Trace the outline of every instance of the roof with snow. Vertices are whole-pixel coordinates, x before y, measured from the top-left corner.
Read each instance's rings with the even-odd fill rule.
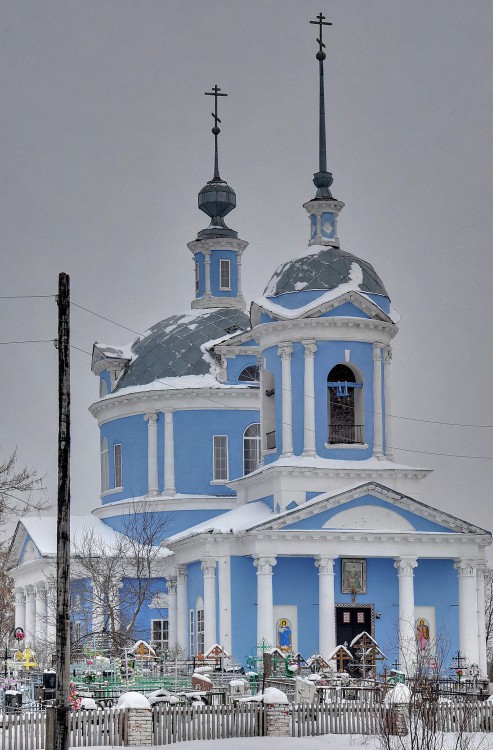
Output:
[[[264,296],[269,297],[298,291],[321,290],[332,290],[344,284],[351,284],[358,275],[357,284],[358,290],[367,293],[388,296],[383,283],[370,263],[338,248],[329,246],[323,248],[316,253],[306,255],[284,263],[274,273],[264,291]]]
[[[233,308],[196,310],[185,314],[171,316],[157,323],[145,334],[134,341],[131,346],[131,360],[126,366],[115,389],[116,392],[124,388],[148,384],[160,378],[180,377],[187,375],[202,375],[209,374],[215,362],[207,350],[215,343],[221,341],[236,333],[248,330],[250,326],[250,320],[246,312]]]

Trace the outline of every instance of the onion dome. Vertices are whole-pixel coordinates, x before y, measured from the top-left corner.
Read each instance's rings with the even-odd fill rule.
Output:
[[[237,232],[227,227],[224,221],[224,217],[236,207],[236,195],[234,190],[224,181],[217,175],[202,188],[198,195],[198,208],[212,218],[209,227],[198,232],[197,239],[201,239],[211,237],[237,237]]]

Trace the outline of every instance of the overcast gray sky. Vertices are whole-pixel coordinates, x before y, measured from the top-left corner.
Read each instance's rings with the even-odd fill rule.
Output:
[[[347,203],[338,224],[342,247],[374,264],[402,317],[394,348],[393,385],[394,441],[397,461],[435,469],[423,487],[425,501],[489,529],[493,527],[491,484],[493,461],[492,331],[491,325],[492,259],[493,3],[489,0],[352,0],[208,0],[3,0],[1,7],[1,69],[0,209],[2,260],[0,295],[55,295],[59,271],[70,273],[73,302],[140,332],[167,315],[187,310],[193,293],[193,263],[186,245],[206,223],[196,206],[197,192],[212,175],[211,99],[202,94],[216,83],[230,95],[221,101],[220,172],[236,190],[238,206],[227,221],[250,245],[244,257],[244,291],[248,300],[258,296],[276,265],[306,250],[309,223],[301,204],[315,195],[311,176],[317,169],[317,74],[315,28],[307,23],[321,10],[334,24],[327,36],[327,102],[328,164],[334,175],[334,195]],[[1,455],[17,447],[20,461],[45,473],[49,496],[56,502],[57,410],[57,353],[51,344],[2,345]],[[72,349],[72,493],[75,512],[87,512],[99,503],[99,445],[97,425],[87,410],[99,393],[87,353]],[[56,338],[57,305],[50,299],[0,300],[1,341]],[[90,353],[94,341],[124,345],[133,334],[75,307],[72,311],[72,345]],[[460,428],[410,419],[491,426]],[[486,459],[444,457],[429,453],[490,457]]]

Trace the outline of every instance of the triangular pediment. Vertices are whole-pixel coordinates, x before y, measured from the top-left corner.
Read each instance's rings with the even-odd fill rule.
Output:
[[[353,290],[348,290],[341,293],[337,288],[324,293],[302,306],[293,308],[285,307],[270,298],[263,298],[252,303],[251,314],[252,326],[257,325],[260,321],[261,311],[278,320],[287,320],[305,318],[315,318],[325,316],[341,307],[341,317],[355,317],[355,311],[359,311],[358,316],[388,323],[395,323],[396,321],[366,294]]]
[[[250,528],[250,532],[256,531],[277,530],[298,532],[305,531],[392,533],[420,533],[485,534],[492,536],[489,532],[376,482],[367,482],[336,493],[328,493],[320,495],[293,509],[279,514],[271,520]]]
[[[43,554],[21,521],[18,522],[9,548],[7,564],[8,568],[16,567],[42,558]]]

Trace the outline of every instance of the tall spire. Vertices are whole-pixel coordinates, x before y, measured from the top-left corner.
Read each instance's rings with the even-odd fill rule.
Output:
[[[214,154],[214,177],[202,189],[198,195],[198,207],[212,219],[208,228],[198,232],[197,239],[216,237],[237,237],[237,233],[226,226],[224,218],[236,205],[236,195],[233,189],[224,181],[220,179],[218,159],[218,137],[220,130],[217,124],[222,122],[218,116],[218,97],[228,96],[215,84],[211,91],[205,92],[205,95],[214,96],[214,111],[212,115],[214,122],[212,130],[215,145]]]
[[[315,58],[319,61],[319,171],[314,176],[313,182],[317,188],[315,199],[327,200],[333,199],[330,190],[333,180],[332,174],[327,171],[326,146],[325,100],[324,89],[324,62],[326,55],[324,51],[325,45],[323,42],[323,26],[331,26],[333,23],[325,21],[325,17],[321,12],[315,19],[309,23],[319,25],[319,37],[317,41],[320,46]]]

